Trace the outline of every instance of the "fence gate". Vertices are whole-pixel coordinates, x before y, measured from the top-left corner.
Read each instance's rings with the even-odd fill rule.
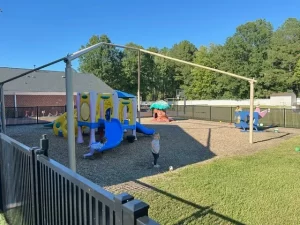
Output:
[[[35,205],[32,199],[34,193],[33,172],[32,160],[33,152],[30,148],[1,133],[0,134],[1,139],[0,148],[0,156],[1,172],[0,176],[1,186],[1,210],[5,212],[5,215],[10,224],[36,224],[35,217]]]

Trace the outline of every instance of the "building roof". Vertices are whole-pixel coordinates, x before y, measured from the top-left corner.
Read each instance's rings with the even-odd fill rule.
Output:
[[[295,93],[284,92],[282,93],[274,93],[269,96],[271,97],[286,96],[291,96],[292,97],[296,96]]]
[[[20,92],[45,92],[65,92],[65,72],[55,71],[39,70],[29,74],[5,84],[4,89],[5,94],[12,94]],[[106,84],[101,80],[92,74],[78,73],[74,69],[73,76],[73,84],[74,92],[82,92],[95,91],[105,93],[112,93],[113,89]],[[7,80],[23,73],[29,71],[29,69],[14,68],[0,67],[0,82]]]

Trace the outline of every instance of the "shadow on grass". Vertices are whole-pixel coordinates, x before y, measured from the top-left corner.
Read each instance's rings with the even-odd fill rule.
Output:
[[[237,225],[244,225],[244,223],[238,221],[233,219],[214,211],[214,209],[210,206],[201,206],[197,204],[187,200],[179,197],[167,192],[152,186],[143,182],[136,180],[135,181],[136,183],[163,195],[180,202],[199,210],[187,217],[177,222],[176,225],[180,225],[184,224],[191,219],[197,219],[205,216],[210,214],[211,215],[217,217],[222,220]]]

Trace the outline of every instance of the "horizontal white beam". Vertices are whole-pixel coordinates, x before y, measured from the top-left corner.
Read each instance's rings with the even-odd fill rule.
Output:
[[[224,71],[209,67],[194,63],[193,63],[175,58],[167,56],[157,53],[143,49],[136,48],[134,47],[126,46],[115,44],[103,42],[101,42],[81,50],[73,53],[73,54],[67,56],[67,60],[71,61],[92,50],[97,48],[102,45],[106,45],[129,49],[142,52],[145,53],[174,61],[184,64],[204,69],[216,72],[227,75],[233,77],[251,82],[256,82],[258,81],[253,78],[249,78],[232,73]]]
[[[92,50],[97,48],[102,45],[107,45],[116,47],[129,49],[137,51],[139,51],[139,49],[134,47],[126,46],[110,43],[102,42],[100,42],[96,44],[86,48],[73,53],[67,56],[67,58],[70,62],[71,61]]]
[[[140,49],[140,51],[145,53],[157,56],[163,58],[178,62],[184,64],[185,64],[196,67],[212,71],[227,75],[240,79],[241,79],[252,82],[258,82],[255,79],[249,78],[232,73],[216,69],[205,66],[202,65],[189,62],[175,58],[167,56],[157,53],[142,49]]]

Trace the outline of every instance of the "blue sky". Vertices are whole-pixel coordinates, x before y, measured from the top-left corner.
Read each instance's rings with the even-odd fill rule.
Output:
[[[288,17],[300,18],[300,0],[287,0],[283,1],[275,0],[254,0],[250,1],[232,0],[212,0],[208,1],[194,0],[160,0],[140,1],[124,0],[98,1],[87,0],[83,1],[75,0],[71,1],[55,0],[48,1],[34,0],[5,0],[0,2],[1,11],[0,16],[0,67],[33,68],[33,65],[39,66],[62,57],[79,49],[81,45],[86,44],[93,34],[99,35],[104,34],[108,35],[112,42],[123,45],[129,42],[133,42],[141,45],[146,48],[151,46],[164,47],[170,47],[174,44],[186,39],[198,46],[213,43],[221,44],[235,32],[235,28],[241,24],[261,18],[268,20],[276,28],[282,24]],[[64,62],[47,68],[51,70],[64,70]],[[74,61],[73,65],[74,69],[78,69],[78,61]]]

